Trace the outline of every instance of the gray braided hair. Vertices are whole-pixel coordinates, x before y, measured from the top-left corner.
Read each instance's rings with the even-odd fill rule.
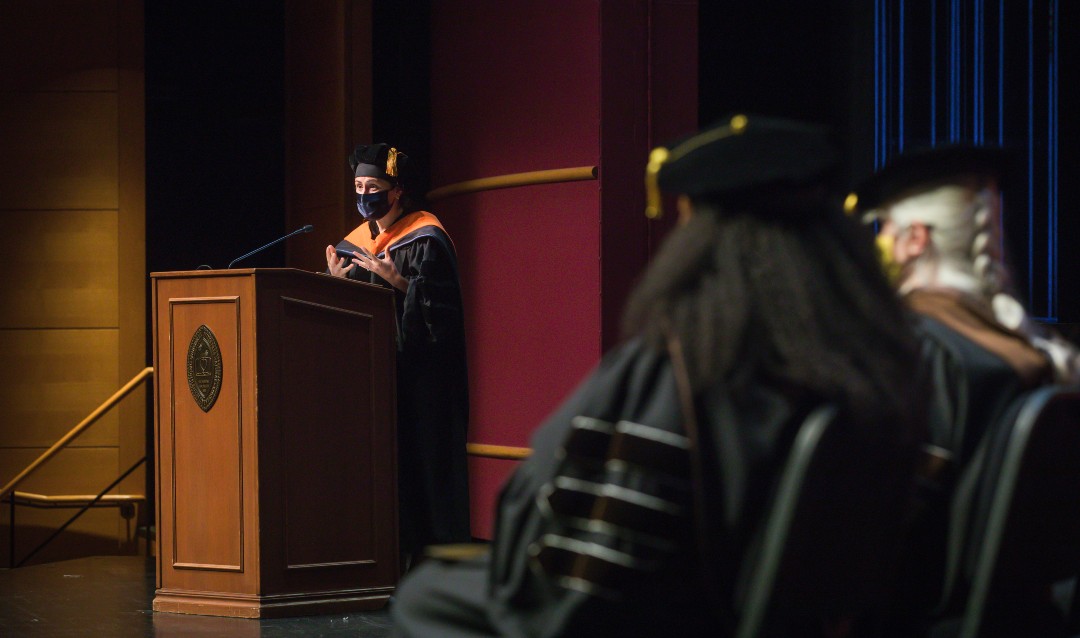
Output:
[[[901,293],[922,287],[943,287],[959,289],[985,301],[1000,324],[1023,335],[1031,345],[1044,353],[1052,363],[1056,381],[1064,383],[1080,382],[1080,352],[1070,343],[1033,321],[1013,293],[1010,272],[1003,255],[1001,235],[1001,193],[994,178],[973,174],[932,184],[886,206],[881,213],[893,221],[900,233],[917,221],[931,228],[932,244],[913,266],[912,274],[900,286]]]

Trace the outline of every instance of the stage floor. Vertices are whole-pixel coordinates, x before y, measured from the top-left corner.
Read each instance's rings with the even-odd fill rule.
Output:
[[[391,635],[391,622],[388,610],[307,617],[255,620],[152,612],[155,576],[153,559],[140,556],[110,556],[85,558],[0,571],[0,636],[34,637],[87,636],[108,636],[117,638],[150,636],[189,637],[229,636],[238,637],[349,636],[355,638],[383,638]]]

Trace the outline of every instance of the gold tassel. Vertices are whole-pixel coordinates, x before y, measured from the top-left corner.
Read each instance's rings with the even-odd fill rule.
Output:
[[[658,175],[662,166],[669,156],[669,150],[663,147],[657,147],[651,151],[646,170],[645,182],[647,206],[645,212],[646,217],[650,219],[659,219],[662,215],[662,196],[658,182]]]
[[[393,146],[388,150],[386,168],[386,174],[395,178],[398,174],[397,159],[398,151]]]
[[[858,204],[858,195],[854,192],[850,192],[844,200],[843,207],[844,213],[849,216],[854,215],[857,210]]]
[[[650,154],[646,170],[646,195],[647,203],[645,213],[649,219],[659,219],[662,215],[662,195],[659,188],[658,175],[664,163],[668,161],[677,161],[689,153],[723,138],[733,135],[740,135],[744,133],[748,125],[748,118],[741,113],[732,117],[728,126],[718,128],[691,138],[671,151],[663,147],[656,147]]]

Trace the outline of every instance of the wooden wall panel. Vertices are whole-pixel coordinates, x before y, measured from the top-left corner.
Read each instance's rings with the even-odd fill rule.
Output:
[[[5,273],[0,290],[0,346],[7,355],[0,377],[0,476],[6,481],[66,433],[146,365],[145,162],[142,0],[0,0],[0,209],[0,222],[10,229],[0,241],[0,268]],[[136,392],[32,477],[17,489],[51,494],[96,493],[145,454],[147,415],[144,392]],[[59,544],[83,545],[83,554],[117,552],[117,527],[125,533],[115,510],[88,513],[85,521],[98,521],[95,533],[83,533],[83,522]],[[123,486],[124,493],[144,493],[144,477],[140,471]],[[30,510],[44,522],[63,519],[63,512]],[[55,558],[64,552],[52,547],[43,556]],[[38,519],[29,518],[32,533],[39,533]]]
[[[4,189],[0,209],[116,209],[118,205],[118,116],[117,95],[113,92],[76,92],[60,93],[41,92],[37,93],[0,93],[0,142],[5,150],[0,155],[0,173]]]
[[[116,328],[118,320],[118,250],[117,213],[113,211],[46,211],[0,210],[0,226],[19,231],[0,234],[0,255],[4,256],[5,277],[0,280],[0,297],[5,301],[0,308],[0,328],[70,328],[77,327]]]
[[[0,367],[0,402],[4,424],[0,428],[0,447],[49,447],[117,390],[118,366],[117,360],[118,334],[115,329],[102,330],[0,330],[0,352],[4,352],[5,365]],[[117,418],[116,413],[110,413],[74,443],[79,446],[116,444]],[[10,480],[20,469],[0,464],[0,475]]]
[[[0,85],[0,91],[106,91],[117,90],[117,0],[0,0]]]
[[[117,230],[119,363],[120,383],[125,383],[142,369],[152,363],[146,348],[148,323],[147,308],[146,212],[145,87],[143,68],[144,52],[144,24],[142,2],[124,1],[119,8],[118,73],[118,189],[119,203]],[[148,453],[147,441],[151,418],[147,411],[148,383],[128,396],[119,406],[120,429],[118,435],[119,469],[124,471]],[[145,470],[138,470],[117,488],[120,493],[147,492]]]

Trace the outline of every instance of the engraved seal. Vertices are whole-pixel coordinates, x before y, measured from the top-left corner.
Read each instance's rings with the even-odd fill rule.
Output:
[[[205,325],[201,325],[194,333],[188,348],[187,359],[187,376],[189,388],[195,401],[204,412],[208,412],[214,404],[221,388],[223,373],[222,357],[218,343],[212,331]]]

